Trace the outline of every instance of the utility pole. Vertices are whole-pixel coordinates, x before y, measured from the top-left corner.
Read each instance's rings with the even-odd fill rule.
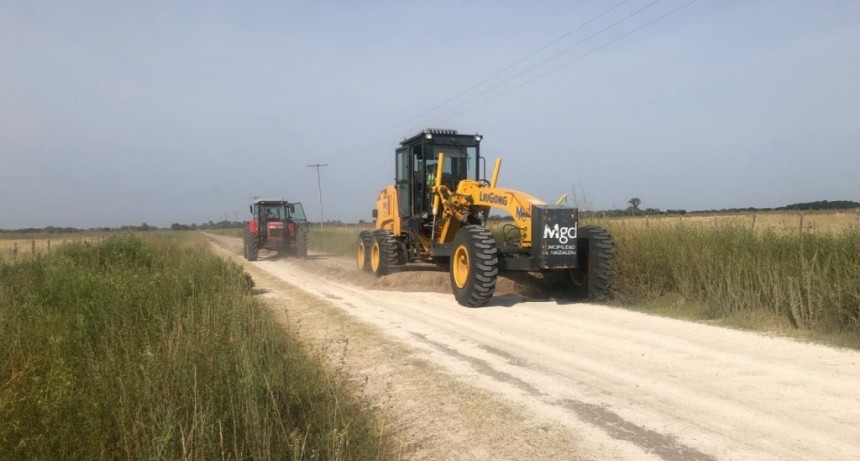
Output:
[[[323,220],[324,222],[323,213],[323,208],[321,191],[320,168],[328,166],[327,164],[322,164],[316,163],[318,164],[308,164],[307,167],[316,168],[317,172],[318,182],[318,190],[320,210],[320,224],[321,230],[323,227]]]

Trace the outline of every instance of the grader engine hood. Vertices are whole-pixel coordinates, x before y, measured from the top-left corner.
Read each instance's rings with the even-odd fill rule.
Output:
[[[541,269],[560,269],[573,268],[577,266],[578,212],[574,208],[551,205],[532,205],[532,220],[533,256]]]

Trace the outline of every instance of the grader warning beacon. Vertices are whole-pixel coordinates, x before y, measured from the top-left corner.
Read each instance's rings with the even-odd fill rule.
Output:
[[[380,191],[374,211],[375,231],[361,231],[357,245],[357,264],[360,269],[380,276],[387,275],[397,266],[417,261],[429,262],[448,269],[454,297],[463,306],[476,307],[486,305],[493,295],[499,271],[528,271],[564,275],[581,295],[592,298],[607,294],[615,251],[613,239],[604,228],[578,225],[578,209],[557,204],[548,204],[524,192],[497,187],[501,161],[497,158],[490,178],[486,177],[486,164],[480,153],[481,134],[462,134],[450,129],[427,129],[402,141],[395,153],[395,183]],[[508,211],[514,223],[502,226],[498,238],[486,227],[491,207]]]

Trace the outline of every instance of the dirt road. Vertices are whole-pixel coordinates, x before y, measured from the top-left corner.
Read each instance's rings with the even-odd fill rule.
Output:
[[[303,334],[353,343],[340,356],[346,369],[355,379],[364,379],[366,392],[388,410],[404,444],[404,459],[737,459],[741,460],[860,459],[860,352],[842,350],[758,334],[663,318],[597,305],[530,300],[514,293],[513,285],[505,285],[489,307],[471,310],[457,304],[448,290],[446,274],[429,271],[399,273],[377,280],[353,270],[351,261],[325,257],[243,262],[240,239],[208,236],[222,252],[245,264],[260,286],[265,287],[294,325],[304,325]],[[330,308],[311,310],[301,307],[311,298],[322,298]],[[432,287],[430,292],[414,291],[422,286]]]

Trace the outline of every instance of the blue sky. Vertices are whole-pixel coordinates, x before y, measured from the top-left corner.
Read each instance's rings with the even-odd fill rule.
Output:
[[[303,202],[312,218],[319,215],[316,174],[307,164],[328,163],[321,171],[325,218],[349,221],[368,219],[378,191],[394,179],[393,151],[401,139],[429,126],[484,134],[483,154],[504,159],[499,185],[525,191],[549,201],[574,190],[581,205],[594,209],[624,207],[630,197],[641,197],[643,207],[702,209],[755,206],[770,207],[812,200],[860,200],[860,1],[728,1],[700,0],[616,42],[600,47],[689,2],[685,0],[631,0],[501,75],[497,72],[621,2],[555,1],[204,2],[6,1],[0,8],[0,227],[159,225],[245,217],[251,196],[275,196]],[[497,77],[431,111],[441,103],[491,76]],[[639,9],[643,11],[614,27],[600,31]]]

